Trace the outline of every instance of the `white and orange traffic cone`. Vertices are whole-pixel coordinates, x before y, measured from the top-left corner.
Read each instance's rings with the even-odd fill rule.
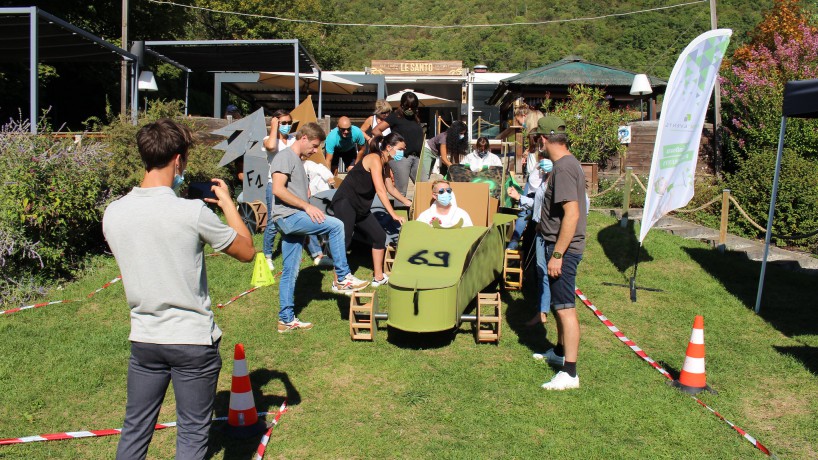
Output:
[[[266,428],[265,422],[259,420],[255,404],[245,356],[244,344],[238,343],[235,347],[231,392],[229,401],[228,424],[226,431],[229,435],[239,438],[246,438],[262,433]]]
[[[689,394],[695,395],[704,390],[716,393],[706,382],[705,361],[704,328],[704,321],[703,316],[697,315],[694,320],[693,328],[687,349],[685,358],[682,370],[678,379],[673,381],[673,386]]]

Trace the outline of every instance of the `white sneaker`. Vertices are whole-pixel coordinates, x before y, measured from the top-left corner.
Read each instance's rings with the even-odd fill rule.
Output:
[[[371,284],[373,287],[377,287],[388,284],[389,280],[389,276],[384,273],[382,278],[381,280],[377,280],[373,278]]]
[[[268,257],[266,257],[266,260],[269,268],[271,272],[274,272],[275,270],[275,266],[272,260],[272,258]]]
[[[314,266],[325,267],[334,267],[334,263],[333,259],[327,256],[319,256],[314,259]]]
[[[567,373],[563,371],[559,371],[552,379],[552,380],[543,384],[541,388],[548,390],[559,390],[557,391],[579,388],[580,385],[578,376],[572,377]]]
[[[565,360],[564,356],[560,356],[555,353],[553,347],[544,353],[535,353],[531,356],[536,360],[546,360],[550,364],[560,366],[564,365]]]
[[[284,333],[289,332],[295,330],[308,330],[312,328],[313,324],[309,322],[300,321],[298,318],[294,318],[294,320],[288,323],[285,323],[280,320],[279,319],[277,329],[278,333]]]
[[[361,280],[356,277],[349,272],[343,279],[337,282],[333,283],[332,288],[333,292],[344,293],[342,294],[350,295],[354,292],[362,289],[369,285],[369,282]]]

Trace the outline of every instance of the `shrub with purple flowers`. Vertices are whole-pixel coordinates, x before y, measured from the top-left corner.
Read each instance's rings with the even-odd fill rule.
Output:
[[[0,248],[0,305],[23,300],[47,280],[67,275],[81,263],[90,249],[103,245],[99,223],[106,195],[99,172],[103,163],[109,155],[97,144],[78,145],[70,138],[55,138],[45,125],[41,126],[44,135],[30,135],[28,121],[12,121],[0,128]]]
[[[722,146],[728,186],[753,219],[762,224],[766,223],[782,114],[783,92],[786,81],[818,78],[818,30],[809,23],[812,14],[804,9],[799,0],[776,0],[774,6],[757,27],[751,41],[735,50],[730,62],[723,65],[720,80],[723,105],[722,120],[724,133]],[[806,234],[818,228],[818,212],[814,205],[818,190],[814,172],[818,162],[818,120],[790,118],[787,123],[784,144],[786,148],[773,228],[774,233],[782,235]],[[730,222],[736,226],[730,230],[757,237],[758,231],[737,214]],[[818,245],[815,237],[808,240],[787,241],[776,239],[777,244],[796,244],[814,251]]]
[[[772,46],[763,43],[741,49],[743,60],[733,62],[729,67],[729,72],[723,72],[720,79],[724,108],[723,112],[724,142],[727,170],[735,169],[740,161],[748,156],[748,152],[759,149],[777,148],[782,113],[783,91],[786,81],[818,78],[818,31],[805,24],[800,24],[790,38],[774,33]],[[802,119],[789,119],[784,144],[805,157],[818,160],[818,121]]]

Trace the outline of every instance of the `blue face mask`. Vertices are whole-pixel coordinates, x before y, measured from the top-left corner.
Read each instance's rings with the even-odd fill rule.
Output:
[[[185,171],[184,172],[183,170],[181,175],[174,175],[173,183],[172,183],[171,187],[174,191],[178,192],[180,188],[184,181],[184,177]]]
[[[543,172],[548,173],[552,171],[553,167],[553,163],[551,160],[547,159],[541,159],[539,163],[539,167]]]
[[[394,161],[399,161],[403,159],[404,157],[404,150],[397,150],[396,153],[393,158]]]
[[[451,204],[452,198],[452,194],[450,193],[439,193],[436,200],[442,206],[448,206]]]
[[[279,131],[282,135],[286,135],[285,136],[289,134],[291,127],[291,125],[279,125]]]
[[[477,150],[477,155],[482,159],[486,157],[488,153],[488,151],[486,150]]]

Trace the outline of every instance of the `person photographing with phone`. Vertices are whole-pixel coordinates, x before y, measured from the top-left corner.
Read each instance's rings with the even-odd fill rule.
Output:
[[[173,190],[182,184],[192,138],[189,128],[169,119],[160,119],[141,128],[137,134],[137,146],[146,171],[140,185],[108,206],[103,216],[103,232],[120,269],[131,320],[131,352],[128,367],[125,419],[116,455],[116,459],[145,459],[147,451],[168,385],[172,381],[176,397],[177,427],[177,458],[205,458],[217,382],[222,363],[218,348],[223,333],[215,323],[209,295],[203,250],[205,244],[243,262],[252,262],[255,252],[250,234],[239,215],[224,181],[213,178],[211,189],[216,197],[204,200],[220,207],[227,222],[226,226],[201,200],[190,200],[177,197]]]

